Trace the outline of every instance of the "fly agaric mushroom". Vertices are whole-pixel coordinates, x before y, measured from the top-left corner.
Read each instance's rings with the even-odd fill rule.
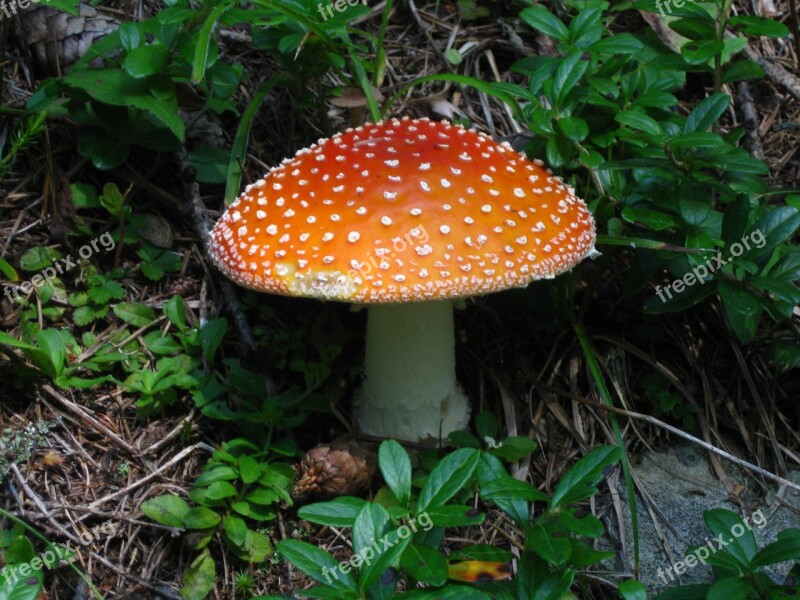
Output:
[[[224,274],[243,286],[263,292],[369,304],[366,340],[365,381],[355,405],[356,422],[363,433],[415,441],[438,439],[468,425],[469,402],[456,381],[453,300],[523,286],[536,279],[553,278],[594,252],[595,232],[592,214],[569,186],[505,144],[498,144],[486,135],[445,122],[403,118],[350,129],[300,151],[247,188],[219,219],[211,234],[211,256]]]

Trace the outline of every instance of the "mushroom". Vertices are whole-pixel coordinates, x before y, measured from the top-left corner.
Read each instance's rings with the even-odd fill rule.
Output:
[[[536,279],[553,278],[594,252],[595,230],[592,215],[571,187],[506,144],[498,144],[486,135],[446,122],[403,118],[352,128],[300,151],[253,184],[226,210],[212,231],[210,253],[220,270],[239,284],[258,291],[368,304],[364,385],[355,401],[355,420],[362,433],[414,441],[434,441],[468,425],[470,403],[456,381],[453,300],[523,286]]]

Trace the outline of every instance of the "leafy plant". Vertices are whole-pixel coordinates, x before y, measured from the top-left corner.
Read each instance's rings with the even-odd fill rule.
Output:
[[[195,506],[175,495],[163,495],[145,501],[141,507],[143,512],[153,520],[165,525],[188,529],[189,533],[184,538],[184,543],[190,548],[201,552],[185,575],[182,596],[190,600],[205,598],[214,583],[215,564],[206,547],[217,534],[229,550],[240,559],[252,563],[262,563],[274,550],[262,527],[276,517],[275,508],[278,503],[293,504],[288,489],[295,473],[288,464],[267,461],[267,454],[250,441],[239,438],[225,443],[212,456],[189,495]]]
[[[676,12],[670,27],[693,40],[677,54],[649,35],[609,34],[603,23],[609,4],[594,0],[568,3],[577,10],[567,25],[542,6],[524,9],[519,17],[528,25],[555,40],[558,55],[524,58],[512,70],[528,78],[528,85],[494,84],[493,89],[521,100],[518,116],[535,134],[527,149],[530,155],[544,157],[551,166],[574,173],[575,186],[589,196],[591,208],[600,226],[598,244],[631,245],[658,248],[654,241],[687,248],[683,251],[637,252],[629,275],[621,283],[626,297],[652,289],[647,277],[658,282],[666,269],[678,283],[674,293],[654,295],[644,305],[645,312],[660,314],[685,310],[717,293],[734,334],[743,342],[753,341],[764,314],[780,322],[790,318],[792,308],[800,299],[800,292],[795,285],[800,264],[800,252],[790,240],[800,225],[797,196],[782,190],[767,192],[763,177],[768,167],[736,145],[744,130],[721,135],[718,128],[731,99],[718,90],[700,102],[685,117],[673,108],[679,103],[674,93],[684,83],[686,71],[710,72],[722,83],[759,76],[759,71],[749,60],[725,66],[744,45],[745,38],[722,38],[725,28],[716,23],[713,13],[726,15],[730,2],[688,3]],[[756,17],[733,17],[729,20],[751,35],[785,35],[784,26]],[[654,4],[646,0],[636,5],[654,11]],[[767,202],[783,195],[786,205]]]
[[[684,560],[688,564],[691,559],[696,566],[700,562],[710,564],[716,578],[716,583],[672,587],[658,596],[658,600],[665,600],[693,598],[758,598],[763,599],[789,597],[796,593],[797,585],[782,585],[775,582],[763,571],[764,567],[793,560],[789,577],[797,580],[800,575],[800,529],[788,528],[780,532],[777,540],[759,549],[752,531],[751,524],[734,513],[723,508],[704,512],[704,521],[715,539],[724,540],[726,545],[718,544],[711,549],[707,546],[692,547]]]
[[[303,592],[306,597],[351,599],[395,597],[398,577],[405,580],[407,589],[423,582],[427,589],[405,593],[406,598],[429,599],[467,594],[471,598],[561,598],[573,582],[576,568],[585,567],[611,555],[595,551],[577,537],[597,537],[604,531],[601,522],[591,515],[579,516],[575,504],[594,494],[605,469],[617,460],[618,450],[610,446],[593,451],[564,474],[551,499],[530,484],[512,478],[495,455],[476,449],[463,447],[448,454],[430,471],[415,498],[413,492],[412,464],[406,452],[396,441],[382,442],[377,460],[386,485],[373,502],[349,496],[305,506],[297,512],[301,518],[322,525],[352,528],[354,557],[341,563],[325,551],[299,539],[279,542],[277,552],[320,585]],[[439,551],[447,527],[476,526],[483,522],[486,515],[464,503],[475,486],[482,500],[496,504],[525,531],[526,540],[515,581],[476,583],[476,571],[500,580],[507,575],[496,567],[511,560],[509,551],[484,545],[472,545],[458,551],[450,562]],[[547,509],[533,520],[530,501],[546,503]],[[474,583],[474,587],[456,583],[447,583],[447,579]]]

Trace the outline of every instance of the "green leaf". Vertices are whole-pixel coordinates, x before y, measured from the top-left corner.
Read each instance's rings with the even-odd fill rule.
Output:
[[[800,561],[800,536],[794,536],[781,539],[770,544],[758,551],[751,561],[751,565],[756,567],[769,565],[791,560]]]
[[[439,527],[459,527],[480,524],[485,520],[485,514],[469,506],[463,505],[448,505],[444,506],[429,507],[426,511],[427,517],[434,526]]]
[[[497,437],[498,431],[498,424],[497,419],[493,412],[489,411],[481,411],[475,418],[475,427],[478,435],[482,440],[488,437],[494,439]]]
[[[526,547],[547,561],[556,565],[563,565],[571,555],[571,544],[569,538],[565,537],[558,537],[550,534],[541,525],[534,525],[529,531],[526,543]]]
[[[743,60],[739,60],[729,66],[724,70],[722,78],[722,83],[727,83],[744,80],[757,79],[765,76],[765,72],[758,63],[748,59]]]
[[[436,586],[445,585],[448,575],[448,564],[446,559],[434,548],[422,545],[413,544],[408,546],[401,556],[400,567],[415,579],[429,585]]]
[[[622,210],[621,215],[624,220],[631,223],[643,225],[652,230],[658,231],[674,227],[676,224],[675,218],[666,213],[636,206],[638,207],[627,207]]]
[[[144,514],[153,520],[161,524],[173,527],[183,527],[184,523],[184,519],[191,509],[188,503],[180,497],[173,495],[163,495],[144,501],[140,507]]]
[[[186,329],[186,319],[185,304],[183,298],[179,296],[174,296],[163,306],[164,313],[172,324],[177,327],[179,331],[184,332]]]
[[[724,546],[724,550],[733,557],[744,567],[748,567],[752,558],[756,555],[758,548],[752,531],[737,514],[725,509],[713,509],[703,513],[703,517],[707,526],[714,536],[720,537],[729,544]]]
[[[301,507],[298,511],[298,516],[302,519],[318,524],[336,527],[352,527],[358,514],[367,502],[366,500],[359,498],[346,496],[342,496],[332,501],[326,502],[314,503]]]
[[[183,516],[183,526],[189,529],[207,529],[215,527],[221,522],[221,518],[219,514],[209,508],[202,506],[198,506],[193,508]]]
[[[145,79],[136,79],[119,69],[110,68],[106,69],[74,69],[63,79],[67,85],[81,89],[94,99],[115,106],[133,106],[148,112],[165,125],[180,141],[184,140],[185,126],[178,113],[177,99],[175,93],[154,95]]]
[[[579,117],[563,117],[557,121],[559,128],[568,139],[575,141],[583,141],[589,135],[589,129],[586,121]]]
[[[614,446],[603,446],[592,451],[581,459],[564,474],[558,484],[551,498],[551,506],[555,507],[566,503],[567,499],[571,496],[574,489],[582,485],[594,486],[602,480],[604,470],[619,461],[619,449]]]
[[[500,445],[489,450],[491,454],[509,462],[516,462],[529,455],[537,448],[537,444],[529,438],[521,436],[512,436],[501,440]]]
[[[62,373],[66,356],[66,351],[64,345],[64,340],[59,332],[53,329],[48,329],[40,331],[36,334],[35,339],[39,347],[47,356],[53,373],[57,376]]]
[[[655,600],[706,600],[707,594],[711,586],[706,584],[695,584],[693,585],[676,586],[668,589],[657,596]]]
[[[183,585],[180,592],[182,600],[204,600],[211,591],[215,580],[215,563],[207,549],[194,560],[184,574]]]
[[[241,164],[245,161],[252,122],[263,101],[275,85],[284,80],[284,74],[279,74],[267,80],[252,97],[243,113],[238,125],[230,155],[226,177],[225,204],[229,205],[239,195],[242,171]]]
[[[223,318],[213,319],[205,323],[199,333],[199,341],[203,352],[203,356],[206,361],[210,363],[212,362],[218,348],[225,336],[228,326],[227,320]]]
[[[583,59],[582,53],[576,52],[563,59],[556,70],[553,78],[552,91],[552,97],[553,103],[556,108],[560,108],[566,105],[567,98],[572,90],[580,80],[589,66],[589,62]]]
[[[285,540],[277,543],[277,550],[279,554],[308,576],[318,582],[331,588],[342,591],[348,590],[358,592],[358,585],[352,574],[342,572],[339,568],[339,562],[331,555],[318,547],[299,540]]]
[[[663,135],[663,130],[659,122],[652,118],[642,110],[633,109],[620,112],[615,115],[615,120],[622,124],[645,133],[652,136],[659,136]]]
[[[387,550],[383,541],[380,544],[380,552],[375,560],[370,564],[365,561],[365,563],[361,570],[359,578],[359,587],[362,592],[377,582],[382,575],[391,567],[399,562],[400,557],[410,543],[411,537],[410,535],[404,539],[400,538],[398,534],[399,530],[395,530],[388,533],[384,538],[389,546]]]
[[[440,506],[444,504],[451,498],[471,479],[480,459],[480,452],[473,449],[459,449],[444,457],[430,473],[418,497],[414,513],[418,514],[423,512],[430,506]]]
[[[13,283],[16,283],[20,281],[20,278],[16,271],[13,267],[9,262],[0,256],[0,273],[4,274],[7,279]]]
[[[728,107],[730,102],[730,97],[725,94],[717,92],[702,100],[690,113],[687,117],[682,130],[685,133],[705,131],[713,125],[718,120]]]
[[[702,41],[691,41],[685,44],[681,48],[681,54],[688,65],[696,66],[703,65],[716,56],[722,54],[725,47],[724,43],[716,40],[704,40]]]
[[[31,570],[27,576],[23,577],[16,572],[16,577],[12,575],[13,569],[19,565],[7,564],[0,571],[0,600],[37,600],[43,588],[43,573],[41,569]]]
[[[788,36],[789,30],[784,24],[777,20],[750,15],[739,15],[728,18],[728,24],[734,29],[753,36],[763,36],[779,38]]]
[[[220,500],[238,495],[238,492],[235,487],[226,481],[217,481],[212,483],[205,489],[205,496],[211,500]]]
[[[229,7],[228,3],[220,3],[211,11],[204,22],[201,30],[197,37],[193,61],[192,78],[192,82],[196,84],[200,83],[204,78],[210,52],[212,41],[211,36],[216,22]]]
[[[411,491],[411,464],[407,453],[399,443],[393,440],[386,440],[380,444],[378,455],[379,467],[385,482],[403,507],[408,507]]]
[[[155,311],[151,308],[141,303],[134,303],[125,302],[113,306],[113,312],[122,320],[133,325],[138,328],[145,327],[152,324],[157,318]]]
[[[373,503],[366,503],[358,514],[354,522],[352,535],[353,543],[353,550],[355,554],[362,554],[365,549],[369,547],[383,536],[390,521],[390,515],[383,506]]]
[[[36,246],[27,250],[22,256],[19,263],[21,269],[31,272],[36,271],[40,271],[62,257],[63,255],[57,251],[48,247]]]
[[[710,587],[706,596],[706,600],[745,600],[753,589],[748,581],[739,577],[728,577],[719,580]]]
[[[751,250],[742,255],[747,259],[761,264],[765,263],[779,245],[789,240],[800,227],[800,210],[793,207],[785,206],[772,209],[753,226],[751,237]],[[759,247],[752,247],[758,243],[762,235],[766,241]],[[761,232],[754,240],[753,233]]]
[[[645,587],[641,582],[634,580],[628,580],[619,585],[619,590],[624,600],[647,600],[647,591]]]
[[[230,152],[221,148],[212,148],[202,147],[195,149],[189,153],[188,158],[191,165],[197,170],[197,182],[219,184],[225,182],[227,170],[230,159]]]
[[[134,78],[143,78],[164,71],[167,65],[169,57],[169,49],[167,46],[157,43],[136,48],[131,50],[125,57],[123,64],[125,71]]]
[[[544,493],[527,482],[520,481],[510,476],[504,476],[489,482],[481,487],[480,492],[481,497],[487,500],[508,499],[518,499],[530,501],[547,501],[548,499]]]
[[[514,555],[507,550],[487,544],[470,545],[454,552],[450,556],[450,560],[472,560],[494,562],[510,562],[514,559]]]
[[[241,455],[238,460],[242,481],[246,484],[250,484],[256,481],[261,477],[263,469],[260,463],[250,455]]]
[[[568,41],[569,33],[568,28],[555,16],[542,6],[537,6],[524,9],[520,14],[520,19],[533,28],[559,41],[564,42]]]
[[[248,529],[246,523],[241,517],[234,515],[229,515],[225,517],[223,524],[223,529],[232,543],[237,546],[242,546],[246,539]]]
[[[747,289],[737,284],[722,280],[718,285],[719,292],[728,321],[737,337],[743,343],[748,343],[754,339],[763,311],[763,306],[759,297]]]
[[[619,34],[603,38],[592,44],[588,49],[590,51],[605,54],[635,54],[639,52],[644,48],[643,44],[631,34],[626,33]]]

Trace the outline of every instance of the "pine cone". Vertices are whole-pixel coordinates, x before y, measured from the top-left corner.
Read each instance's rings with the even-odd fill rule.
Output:
[[[376,455],[371,449],[353,440],[346,438],[340,438],[328,444],[315,447],[307,452],[300,465],[301,476],[292,492],[292,496],[297,503],[313,497],[327,499],[344,495],[354,495],[365,492],[369,488],[376,473]]]

